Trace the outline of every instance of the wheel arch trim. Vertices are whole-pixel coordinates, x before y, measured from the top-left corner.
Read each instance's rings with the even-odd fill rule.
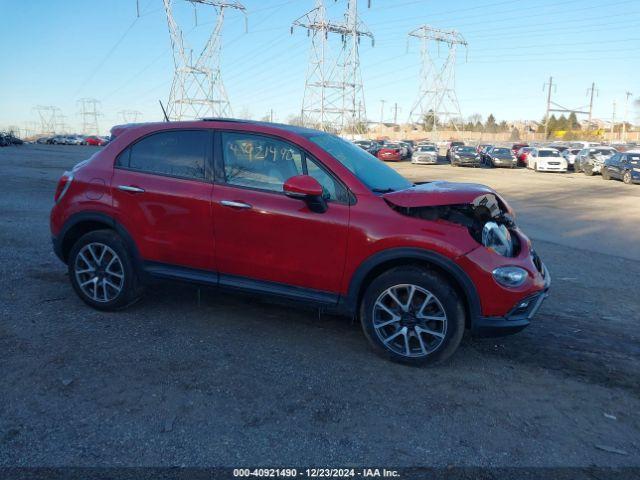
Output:
[[[475,285],[465,271],[452,260],[438,253],[428,250],[417,248],[408,248],[400,247],[382,251],[367,258],[356,270],[352,276],[349,284],[348,291],[342,302],[345,309],[356,315],[360,300],[368,283],[369,277],[376,269],[386,264],[393,269],[393,264],[414,262],[430,264],[450,276],[456,283],[463,296],[468,316],[467,320],[469,327],[473,326],[474,321],[481,316],[481,304]]]
[[[69,233],[77,226],[82,223],[89,222],[103,223],[118,233],[122,238],[132,253],[135,267],[138,271],[140,263],[140,255],[137,247],[132,237],[126,229],[119,222],[109,215],[102,212],[87,211],[74,214],[67,219],[57,236],[53,238],[54,248],[55,253],[65,264],[67,260],[64,249],[64,243]]]

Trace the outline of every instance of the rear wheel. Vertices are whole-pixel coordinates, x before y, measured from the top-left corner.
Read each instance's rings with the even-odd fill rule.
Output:
[[[605,168],[603,168],[602,171],[602,179],[605,180],[610,180],[611,178],[609,173],[607,169]]]
[[[625,171],[623,175],[623,182],[626,184],[632,184],[632,179],[631,172],[629,171]]]
[[[382,274],[371,283],[367,289],[360,305],[360,317],[364,333],[376,352],[384,357],[398,362],[417,365],[432,364],[443,361],[450,357],[458,347],[464,332],[464,308],[457,292],[445,278],[434,272],[423,268],[407,266],[394,268]]]
[[[69,276],[73,287],[80,298],[89,305],[100,310],[116,310],[126,307],[140,298],[142,291],[132,263],[131,257],[123,240],[113,230],[99,230],[85,234],[74,245],[71,250],[68,261]]]

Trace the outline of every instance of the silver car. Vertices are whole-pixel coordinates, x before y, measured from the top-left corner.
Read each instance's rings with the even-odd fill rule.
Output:
[[[422,145],[417,147],[413,154],[410,161],[414,164],[437,164],[438,157],[438,153],[436,145]]]

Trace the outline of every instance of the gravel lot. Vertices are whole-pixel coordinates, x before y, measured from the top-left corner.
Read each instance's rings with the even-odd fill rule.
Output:
[[[302,466],[417,466],[640,466],[640,294],[640,187],[578,174],[539,174],[524,170],[493,170],[399,164],[394,166],[411,180],[445,179],[485,183],[501,191],[515,208],[520,222],[553,274],[552,293],[532,326],[516,336],[482,340],[466,338],[451,362],[435,368],[411,368],[384,361],[371,353],[359,328],[348,320],[206,289],[162,282],[150,288],[144,300],[125,312],[106,314],[89,309],[73,293],[64,267],[52,253],[47,219],[58,174],[95,151],[92,147],[30,145],[0,149],[0,173],[4,185],[0,201],[0,372],[0,466]]]

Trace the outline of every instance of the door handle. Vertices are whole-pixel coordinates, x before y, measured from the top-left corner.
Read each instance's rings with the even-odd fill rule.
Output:
[[[143,193],[146,191],[143,189],[138,187],[126,185],[119,185],[117,188],[122,191],[124,191],[134,193]]]
[[[243,202],[232,201],[226,200],[221,200],[221,205],[233,208],[242,209],[251,209],[252,207],[251,205]]]

